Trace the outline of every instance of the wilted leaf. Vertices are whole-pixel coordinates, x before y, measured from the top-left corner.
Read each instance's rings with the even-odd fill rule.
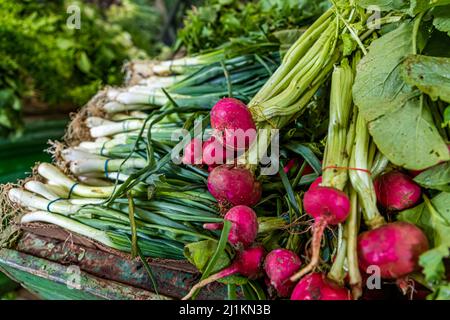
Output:
[[[447,102],[450,102],[450,58],[432,57],[421,55],[409,55],[402,64],[402,74],[405,82],[412,86],[416,87],[424,93],[430,96],[435,101],[439,98]]]

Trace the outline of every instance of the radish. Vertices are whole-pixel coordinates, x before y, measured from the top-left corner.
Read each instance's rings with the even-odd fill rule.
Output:
[[[381,278],[393,279],[397,279],[410,273],[417,270],[419,256],[424,252],[428,250],[428,241],[424,233],[417,227],[413,224],[405,222],[393,222],[363,233],[358,238],[358,259],[361,270],[365,272],[369,266],[374,265],[380,267]]]
[[[312,241],[312,255],[310,263],[303,269],[289,279],[294,282],[312,270],[319,262],[320,249],[322,236],[327,225],[336,225],[345,221],[350,211],[350,200],[344,192],[330,187],[316,187],[309,190],[305,193],[303,202],[305,211],[315,219],[313,236]]]
[[[227,152],[232,154],[230,158],[234,158],[234,151],[229,151],[214,137],[212,137],[203,144],[202,159],[203,164],[208,165],[212,169],[219,165],[226,164],[228,156]]]
[[[258,222],[256,213],[250,208],[243,205],[232,207],[225,215],[224,219],[231,222],[231,228],[228,237],[228,242],[232,245],[237,248],[244,248],[250,246],[255,240],[258,233]],[[223,225],[222,223],[210,223],[204,225],[204,228],[210,230],[218,230],[222,229]]]
[[[322,182],[322,176],[320,176],[310,185],[309,190],[311,190],[316,189],[316,188],[321,186]]]
[[[256,279],[262,275],[262,267],[264,256],[264,248],[260,246],[250,248],[246,249],[238,253],[235,259],[232,264],[228,267],[217,273],[201,281],[192,287],[190,291],[182,300],[187,300],[192,297],[195,292],[199,289],[209,284],[218,280],[232,275],[239,274],[246,277],[250,279]]]
[[[297,159],[292,159],[290,160],[289,160],[287,164],[284,166],[283,170],[286,174],[296,165],[297,161]]]
[[[215,104],[210,113],[211,123],[211,127],[216,131],[216,137],[220,139],[226,147],[232,150],[247,149],[256,137],[256,127],[251,114],[246,105],[240,100],[233,98],[224,98]],[[245,141],[240,142],[246,146],[240,145],[239,140],[244,137],[245,133]]]
[[[306,276],[300,280],[294,289],[291,296],[290,300],[351,300],[350,292],[345,288],[340,287],[336,284],[326,278],[324,274],[318,273],[313,273]]]
[[[293,252],[289,250],[285,249],[275,249],[268,254],[265,259],[264,266],[265,271],[270,281],[270,283],[275,289],[280,297],[287,297],[290,295],[295,284],[289,280],[292,275],[300,269],[301,261],[299,257]]]
[[[202,141],[196,138],[193,138],[190,142],[184,149],[183,157],[182,159],[182,163],[188,165],[198,164],[202,164]]]
[[[421,189],[409,176],[397,171],[391,171],[375,179],[374,184],[377,199],[381,206],[390,211],[400,211],[414,206],[421,198]]]
[[[229,203],[235,206],[238,205],[242,205],[253,206],[257,204],[261,198],[262,190],[261,184],[256,180],[253,174],[245,168],[222,165],[212,170],[208,177],[208,189],[209,191],[219,203],[225,204]]]

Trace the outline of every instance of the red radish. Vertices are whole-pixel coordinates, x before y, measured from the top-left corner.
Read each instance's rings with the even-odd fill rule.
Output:
[[[417,270],[419,256],[424,252],[428,250],[428,241],[424,233],[417,227],[413,224],[405,222],[393,222],[363,233],[358,238],[358,257],[361,270],[365,273],[369,266],[378,266],[380,269],[381,277],[388,279],[397,279],[410,273]]]
[[[409,176],[397,171],[392,171],[378,177],[374,182],[374,185],[378,202],[386,209],[390,211],[400,211],[414,206],[421,198],[421,189]]]
[[[223,165],[212,170],[208,177],[208,190],[218,201],[225,204],[230,203],[235,206],[240,205],[255,206],[259,201],[262,194],[262,189],[261,185],[250,171],[244,168]]]
[[[345,221],[350,211],[350,200],[344,192],[330,187],[316,187],[309,190],[305,193],[303,202],[305,211],[315,219],[312,243],[312,255],[310,263],[303,269],[290,278],[291,281],[295,282],[303,276],[313,270],[319,262],[321,241],[323,233],[327,225],[336,225]]]
[[[318,187],[321,187],[322,180],[322,176],[320,176],[310,185],[309,190],[312,190]]]
[[[183,164],[189,165],[198,164],[202,164],[202,141],[196,138],[193,138],[190,142],[184,149],[183,157],[182,160]]]
[[[289,160],[285,167],[284,166],[283,170],[286,174],[296,165],[297,159],[293,159]]]
[[[294,289],[290,300],[351,300],[351,296],[349,291],[345,288],[340,287],[332,281],[327,279],[324,274],[318,273],[313,273],[306,276],[300,280]]]
[[[246,277],[250,279],[256,279],[262,275],[262,267],[264,256],[264,248],[260,246],[250,248],[246,249],[238,253],[235,259],[232,264],[228,267],[217,273],[201,281],[192,287],[190,291],[182,300],[187,300],[192,297],[195,292],[199,289],[209,284],[218,280],[232,275],[239,274]]]
[[[285,167],[283,169],[284,172],[287,173],[294,167],[299,160],[297,159],[292,159],[290,160],[289,160]],[[307,164],[304,169],[302,174],[305,175],[314,173],[314,169],[308,164]],[[300,161],[300,165],[302,165],[304,161]]]
[[[243,205],[232,207],[225,215],[224,219],[231,222],[231,228],[228,237],[228,242],[232,245],[237,248],[244,248],[250,246],[255,241],[258,231],[258,222],[256,213],[250,208]],[[224,228],[222,223],[213,224],[215,223],[209,223],[204,225],[204,228],[210,230],[218,230]]]
[[[219,165],[226,164],[228,159],[234,158],[234,152],[226,149],[215,137],[212,137],[206,141],[203,145],[202,152],[202,160],[203,164],[207,165],[211,168],[214,168]]]
[[[301,261],[299,257],[293,252],[289,250],[285,249],[275,249],[268,254],[265,259],[264,266],[265,271],[270,281],[270,284],[275,288],[277,292],[280,297],[287,297],[290,295],[295,284],[289,280],[292,275],[300,269]]]
[[[256,127],[250,112],[245,104],[240,100],[233,98],[224,98],[215,104],[210,113],[211,121],[211,127],[217,132],[216,135],[223,135],[223,141],[225,146],[233,150],[237,149],[246,148],[253,142],[256,137]],[[239,141],[242,136],[242,145],[239,145]],[[244,133],[249,135],[244,136]]]

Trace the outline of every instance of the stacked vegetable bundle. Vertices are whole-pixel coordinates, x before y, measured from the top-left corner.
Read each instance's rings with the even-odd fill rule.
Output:
[[[404,3],[400,5],[362,1],[338,1],[309,27],[282,57],[280,65],[276,69],[278,55],[266,49],[255,56],[255,47],[249,47],[245,55],[225,58],[223,48],[204,56],[159,63],[150,67],[155,75],[136,86],[106,90],[72,123],[69,132],[70,147],[55,148],[55,158],[65,174],[50,164],[39,164],[40,181],[28,181],[23,187],[9,190],[9,199],[25,208],[21,223],[38,221],[54,223],[113,248],[142,256],[187,259],[199,269],[203,277],[184,299],[194,298],[200,288],[216,280],[229,284],[229,298],[235,297],[236,285],[241,285],[248,298],[289,297],[293,300],[344,300],[361,298],[367,291],[362,280],[373,272],[407,292],[411,281],[427,287],[433,299],[450,299],[444,262],[448,258],[450,217],[448,126],[449,59],[442,56],[436,43],[446,41],[448,3],[444,1]],[[275,176],[264,176],[264,168],[250,161],[280,136],[280,168]],[[190,133],[181,145],[171,137],[178,128]],[[374,20],[364,9],[379,4],[380,17]],[[255,133],[246,136],[243,145],[236,142],[235,131]],[[183,153],[178,165],[171,160],[182,148]],[[270,137],[257,129],[272,129]],[[262,278],[266,278],[267,290],[262,290]]]

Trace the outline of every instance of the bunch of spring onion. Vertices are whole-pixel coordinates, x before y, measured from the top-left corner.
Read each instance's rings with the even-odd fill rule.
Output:
[[[210,106],[204,102],[224,96],[230,90],[243,98],[252,96],[262,85],[276,67],[277,53],[261,56],[256,55],[240,57],[210,64],[205,63],[191,67],[184,66],[185,74],[165,77],[153,77],[136,86],[118,89],[110,89],[107,95],[109,99],[100,107],[106,112],[104,117],[88,116],[85,120],[91,139],[69,147],[64,147],[55,154],[59,167],[44,163],[39,165],[36,179],[28,182],[21,188],[12,189],[9,193],[9,199],[27,209],[28,213],[23,216],[22,223],[39,222],[52,223],[121,251],[135,252],[137,244],[145,256],[182,259],[184,244],[217,237],[218,233],[202,229],[203,223],[218,223],[223,222],[214,198],[206,192],[205,184],[207,173],[195,166],[183,167],[177,166],[168,161],[173,147],[179,141],[172,141],[172,135],[176,130],[192,126],[193,116],[201,115]],[[144,101],[135,99],[143,95],[156,97],[151,103],[139,108],[136,101],[142,106]],[[189,99],[179,107],[179,94],[189,94]],[[140,181],[131,186],[123,187],[124,182],[131,181],[138,176]],[[180,68],[171,68],[171,72],[182,73]],[[180,65],[179,61],[173,61],[173,66]],[[67,168],[67,173],[63,172],[58,168]],[[172,105],[175,97],[177,106]]]
[[[104,111],[111,114],[120,112],[150,110],[156,107],[162,108],[174,100],[179,107],[206,106],[211,106],[222,97],[231,95],[248,102],[265,82],[279,64],[279,53],[268,53],[262,54],[254,53],[233,58],[210,62],[208,60],[192,62],[188,59],[171,61],[163,64],[168,66],[167,74],[152,76],[135,85],[121,89],[109,89],[107,93],[107,102],[103,107]],[[174,68],[182,64],[183,68]],[[160,74],[157,69],[153,73]]]

